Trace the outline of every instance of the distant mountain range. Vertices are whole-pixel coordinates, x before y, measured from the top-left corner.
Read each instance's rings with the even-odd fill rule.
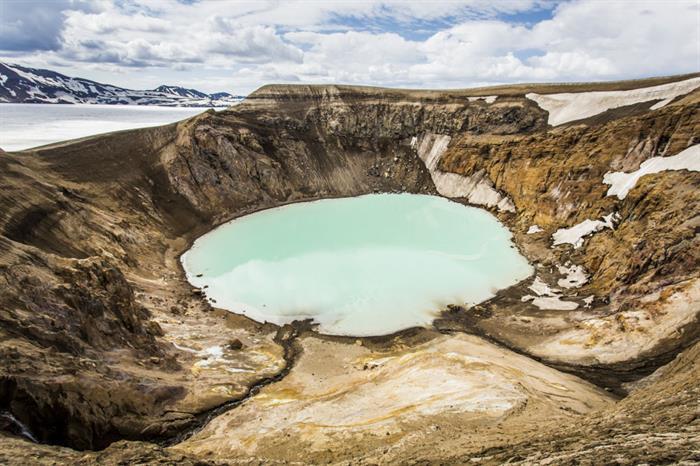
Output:
[[[50,70],[29,68],[13,64],[0,63],[0,102],[9,103],[96,104],[145,105],[191,107],[217,107],[228,106],[240,102],[245,96],[237,96],[224,92],[209,94],[193,89],[164,85],[152,90],[131,90],[80,78],[70,77]]]

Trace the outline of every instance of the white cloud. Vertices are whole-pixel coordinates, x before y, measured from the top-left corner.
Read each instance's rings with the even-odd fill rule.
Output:
[[[36,35],[36,40],[18,40],[17,24],[30,24],[20,13],[13,13],[13,39],[1,54],[34,67],[43,64],[64,65],[63,70],[94,79],[121,71],[115,84],[150,87],[164,80],[185,85],[202,82],[204,90],[218,90],[223,83],[230,83],[230,90],[247,92],[268,82],[338,82],[377,85],[421,87],[461,87],[489,83],[617,79],[700,71],[700,4],[695,0],[622,1],[574,0],[559,4],[548,19],[521,21],[551,4],[542,0],[485,1],[481,0],[423,2],[394,0],[336,1],[203,1],[191,4],[175,0],[112,2],[105,0],[91,3],[89,9],[77,0],[62,0],[35,17],[52,18],[45,35]]]
[[[282,61],[301,62],[303,58],[302,51],[290,44],[284,42],[281,36],[277,34],[274,28],[262,26],[245,27],[241,28],[231,21],[217,17],[212,20],[215,25],[211,33],[207,34],[198,44],[201,54],[220,54],[230,58],[236,58],[239,62],[252,63],[263,63],[271,61]]]
[[[559,58],[557,62],[562,63],[566,54],[570,54],[568,68],[573,69],[577,68],[571,61],[577,53],[585,62],[586,57],[596,62],[591,62],[597,72],[604,76],[623,76],[627,73],[640,74],[665,74],[700,70],[700,3],[692,0],[650,1],[629,2],[619,1],[602,2],[589,0],[562,4],[558,7],[552,20],[539,23],[533,29],[532,43]]]
[[[98,13],[88,13],[80,11],[69,11],[66,15],[65,26],[68,30],[68,34],[74,34],[78,33],[89,34],[112,34],[128,32],[151,32],[160,34],[167,33],[170,22],[160,18],[146,16],[142,13],[130,15],[119,12],[112,9],[106,11],[102,11]]]
[[[358,66],[365,67],[387,64],[403,65],[415,63],[418,59],[418,43],[406,40],[398,34],[392,33],[385,33],[375,34],[364,32],[349,31],[342,33],[333,33],[325,34],[305,32],[285,34],[285,38],[293,43],[311,46],[304,54],[305,61],[354,68]]]

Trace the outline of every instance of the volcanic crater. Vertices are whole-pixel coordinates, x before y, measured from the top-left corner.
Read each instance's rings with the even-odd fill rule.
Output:
[[[700,76],[688,75],[613,83],[507,86],[468,90],[426,91],[344,86],[265,85],[239,105],[165,126],[112,133],[0,155],[0,460],[8,464],[141,464],[378,463],[423,464],[580,463],[595,450],[597,463],[698,462],[700,259]],[[451,303],[432,323],[381,336],[326,336],[307,319],[281,325],[256,321],[222,309],[187,280],[179,259],[198,237],[237,217],[292,203],[377,193],[428,194],[489,210],[512,233],[514,244],[535,270],[530,277],[474,306]]]

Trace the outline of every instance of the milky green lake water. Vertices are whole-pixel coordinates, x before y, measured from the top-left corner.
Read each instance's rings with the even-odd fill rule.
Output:
[[[234,220],[199,238],[181,259],[189,281],[196,287],[207,287],[204,291],[216,306],[245,315],[257,321],[281,324],[309,318],[319,324],[319,331],[330,334],[359,336],[382,335],[415,326],[428,325],[447,304],[473,305],[491,297],[499,290],[515,284],[531,274],[532,268],[512,244],[510,232],[487,211],[462,205],[440,197],[405,194],[378,194],[349,198],[324,200],[294,204],[255,213]]]

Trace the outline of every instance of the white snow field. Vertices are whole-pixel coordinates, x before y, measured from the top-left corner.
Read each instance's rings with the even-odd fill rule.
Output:
[[[548,123],[554,126],[590,117],[612,109],[644,102],[660,100],[649,108],[653,110],[661,108],[671,102],[674,98],[688,93],[700,87],[700,78],[692,78],[685,80],[656,86],[624,91],[600,91],[572,93],[545,94],[529,93],[525,97],[534,101],[543,109],[549,112]]]
[[[592,234],[607,228],[614,229],[614,224],[619,218],[619,214],[615,212],[602,217],[604,220],[593,220],[587,219],[569,228],[558,229],[552,236],[554,246],[567,243],[572,244],[576,250],[583,245],[585,237]]]
[[[645,175],[657,173],[669,170],[679,170],[700,171],[700,144],[696,144],[687,148],[674,156],[664,157],[653,157],[643,162],[638,170],[629,173],[621,172],[612,172],[604,174],[603,183],[610,185],[606,196],[616,196],[620,199],[624,199],[627,195],[636,185],[639,179]]]
[[[108,105],[86,104],[65,105],[51,104],[11,104],[1,103],[0,108],[0,148],[7,151],[18,151],[52,143],[84,137],[107,132],[144,127],[162,125],[182,120],[203,112],[206,108],[196,107],[169,107],[126,105]]]

